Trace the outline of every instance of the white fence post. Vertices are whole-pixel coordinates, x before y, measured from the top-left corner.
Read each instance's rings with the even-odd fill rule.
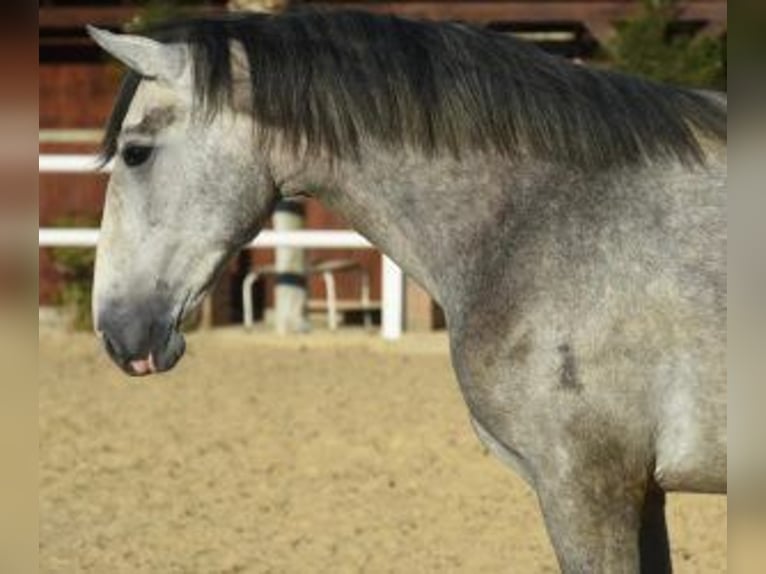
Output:
[[[400,267],[384,254],[382,260],[382,335],[384,339],[393,340],[400,338],[402,333],[404,308],[404,275]]]
[[[307,311],[308,291],[307,256],[304,248],[286,247],[275,247],[276,283],[274,289],[275,326],[278,334],[305,333],[311,329]],[[283,200],[277,203],[272,219],[273,227],[275,232],[295,231],[303,228],[305,224],[305,206],[301,200]]]

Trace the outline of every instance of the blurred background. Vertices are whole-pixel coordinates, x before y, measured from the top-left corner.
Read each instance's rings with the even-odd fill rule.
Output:
[[[218,0],[196,2],[40,0],[38,11],[39,155],[38,322],[40,572],[556,572],[555,561],[532,493],[515,475],[486,453],[474,437],[451,369],[442,313],[428,295],[375,250],[361,244],[344,222],[315,202],[279,206],[270,229],[281,233],[323,232],[317,247],[295,248],[268,243],[244,251],[232,261],[199,314],[189,322],[188,356],[163,379],[132,385],[110,364],[91,333],[89,305],[93,257],[93,230],[97,229],[108,175],[90,169],[123,71],[85,36],[86,23],[125,32],[168,18],[236,10],[279,11],[299,7],[359,9],[411,17],[467,22],[516,36],[578,63],[615,69],[674,84],[727,91],[727,2],[723,0],[334,1]],[[707,573],[727,571],[726,501],[723,497],[671,496],[669,511],[674,561],[678,572]],[[751,571],[761,563],[745,559],[736,571]]]

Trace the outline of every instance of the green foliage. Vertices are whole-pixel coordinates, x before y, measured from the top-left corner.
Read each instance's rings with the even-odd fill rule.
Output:
[[[72,311],[72,327],[78,330],[92,330],[91,304],[92,282],[95,259],[95,250],[91,248],[58,247],[51,250],[51,256],[57,271],[61,274],[64,281],[58,295],[58,303]],[[83,217],[68,217],[59,219],[54,223],[54,227],[97,227],[98,219]]]
[[[138,32],[154,24],[183,17],[188,17],[194,15],[194,8],[209,3],[205,0],[145,0],[142,4],[140,12],[134,19],[125,26],[125,32]]]
[[[660,82],[698,88],[726,89],[726,40],[700,35],[671,33],[671,25],[676,19],[678,11],[677,0],[644,0],[642,13],[635,18],[621,24],[614,39],[605,47],[612,67],[618,70],[642,76]]]

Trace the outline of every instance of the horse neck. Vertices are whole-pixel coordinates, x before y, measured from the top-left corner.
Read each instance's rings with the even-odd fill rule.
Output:
[[[363,154],[355,161],[336,160],[331,168],[321,161],[281,167],[282,177],[276,179],[285,195],[308,192],[339,215],[401,266],[407,274],[415,279],[445,308],[461,297],[460,289],[468,283],[464,277],[472,272],[480,245],[493,237],[493,232],[501,221],[505,225],[512,210],[508,189],[510,174],[508,160],[484,155],[427,157],[416,153],[386,151],[377,149]]]

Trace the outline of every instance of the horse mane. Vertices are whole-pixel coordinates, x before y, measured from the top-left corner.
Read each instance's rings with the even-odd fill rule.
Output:
[[[232,102],[231,40],[241,44],[249,62],[253,118],[264,134],[277,134],[294,149],[353,158],[366,139],[396,147],[409,146],[430,155],[445,150],[458,156],[470,150],[493,151],[512,158],[521,154],[589,169],[671,158],[687,163],[704,161],[699,136],[726,141],[726,107],[700,92],[662,85],[622,74],[574,65],[515,38],[460,24],[424,22],[358,12],[307,12],[276,15],[242,14],[167,23],[144,33],[163,42],[185,42],[191,46],[196,100],[211,114]],[[135,71],[127,71],[102,142],[102,157],[109,159],[117,152],[117,135],[141,78]]]

